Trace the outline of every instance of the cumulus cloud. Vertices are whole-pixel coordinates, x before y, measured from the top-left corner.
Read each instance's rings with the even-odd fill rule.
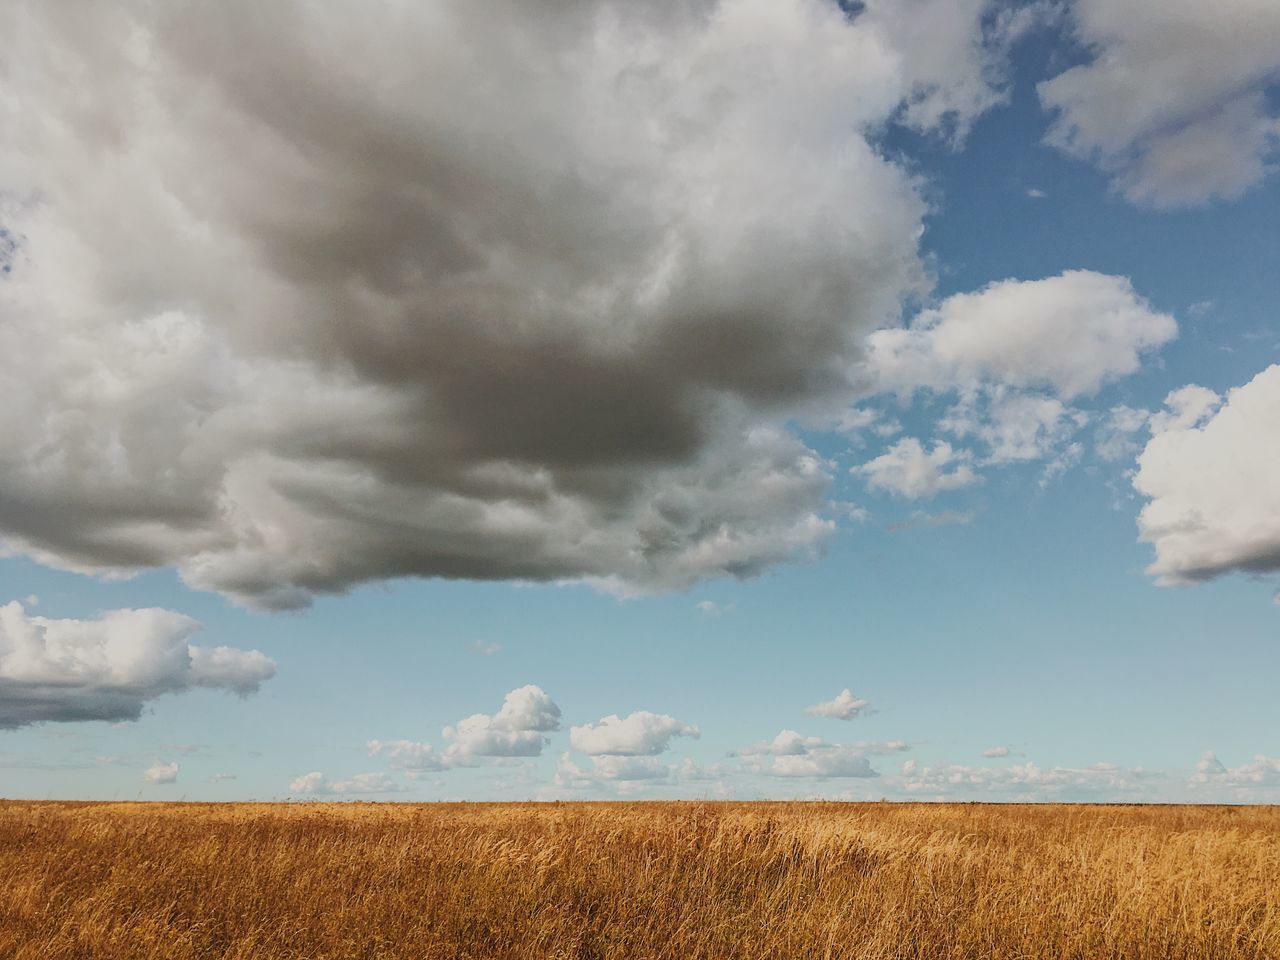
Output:
[[[391,766],[408,772],[411,777],[428,772],[436,772],[446,769],[448,765],[445,758],[431,744],[412,741],[404,739],[388,741],[374,739],[367,742],[367,749],[370,757],[386,757]]]
[[[805,713],[810,715],[838,719],[847,721],[851,720],[865,712],[870,705],[869,701],[855,696],[849,688],[845,688],[837,696],[830,700],[817,703],[806,708]]]
[[[1064,400],[1094,392],[1105,383],[1138,371],[1143,355],[1171,341],[1178,334],[1174,317],[1156,311],[1134,291],[1127,278],[1074,269],[1046,279],[1028,281],[1006,280],[992,283],[977,292],[956,294],[916,316],[909,326],[876,331],[870,335],[866,374],[875,389],[909,394],[923,387],[942,392],[994,383],[1009,387],[1045,387]]]
[[[819,737],[805,736],[793,730],[783,729],[772,741],[762,741],[737,751],[738,756],[770,755],[775,756],[800,755],[812,749],[832,746]]]
[[[7,239],[0,293],[0,529],[10,548],[60,568],[108,574],[172,564],[188,583],[263,609],[305,605],[313,594],[396,576],[591,582],[624,592],[683,587],[708,576],[743,576],[819,548],[833,527],[821,510],[831,471],[783,425],[793,414],[847,404],[866,332],[897,320],[903,298],[923,288],[917,243],[925,207],[914,175],[875,146],[887,122],[960,128],[1004,95],[998,60],[1024,23],[993,19],[983,2],[870,3],[856,15],[827,0],[716,0],[662,7],[601,0],[537,8],[507,0],[495,8],[454,0],[409,8],[387,0],[354,6],[118,2],[75,12],[36,0],[9,0],[0,54],[0,224]]]
[[[954,449],[949,442],[936,442],[928,452],[917,438],[909,437],[899,441],[878,457],[850,469],[851,474],[865,476],[868,487],[912,499],[931,498],[941,492],[962,488],[980,482],[982,478],[965,462],[972,457],[968,451]]]
[[[177,782],[180,765],[176,762],[168,762],[159,759],[144,771],[143,778],[145,782],[153,785],[170,784]]]
[[[1152,433],[1161,433],[1171,430],[1186,430],[1196,426],[1216,411],[1221,405],[1223,398],[1213,391],[1198,385],[1189,385],[1169,393],[1164,402],[1164,410],[1152,414],[1149,419],[1149,426]]]
[[[995,385],[980,395],[970,393],[939,420],[939,428],[958,437],[974,437],[985,445],[988,451],[984,463],[997,464],[1044,459],[1063,446],[1088,420],[1088,414],[1070,408],[1054,397],[1040,394],[1011,392]]]
[[[900,116],[906,125],[922,131],[941,130],[955,140],[963,139],[974,120],[993,107],[1007,101],[1007,57],[1010,46],[1026,32],[1058,18],[1054,3],[1034,2],[999,9],[989,0],[870,0],[862,13],[863,25],[881,34],[890,48],[902,52],[900,67],[910,88]]]
[[[319,796],[328,795],[359,794],[374,794],[400,792],[405,789],[385,773],[375,772],[358,774],[346,780],[332,781],[320,772],[310,772],[294,779],[290,784],[289,789],[294,794]]]
[[[502,708],[494,715],[474,714],[443,730],[443,737],[450,742],[444,752],[445,762],[456,762],[475,757],[538,757],[548,740],[545,733],[559,729],[561,710],[539,686],[530,684],[513,690],[506,695]]]
[[[1221,776],[1227,772],[1224,766],[1213,751],[1206,751],[1197,763],[1191,779],[1195,782],[1206,782],[1213,778]]]
[[[854,777],[874,777],[880,775],[871,767],[869,756],[894,754],[911,748],[905,741],[859,741],[845,744],[828,742],[818,737],[806,736],[785,728],[771,741],[762,741],[737,751],[735,755],[742,759],[745,770],[774,777],[820,779]]]
[[[558,759],[553,780],[555,790],[543,794],[549,797],[608,789],[618,794],[631,795],[657,786],[714,782],[722,789],[724,772],[719,766],[703,767],[686,758],[682,763],[666,763],[652,757],[605,755],[591,756],[589,766],[581,766],[567,752]]]
[[[1140,455],[1133,485],[1148,501],[1137,518],[1142,541],[1154,545],[1156,558],[1147,570],[1163,585],[1177,585],[1203,581],[1233,570],[1261,573],[1280,572],[1280,365],[1273,365],[1222,398],[1196,386],[1171,393],[1168,411],[1152,418],[1152,436]]]
[[[1252,762],[1229,768],[1221,762],[1213,751],[1206,751],[1197,763],[1190,780],[1193,785],[1215,785],[1242,788],[1273,787],[1280,786],[1280,758],[1270,758],[1263,755],[1256,755]]]
[[[908,326],[880,329],[868,337],[868,355],[861,368],[868,393],[892,392],[904,403],[921,391],[956,398],[935,421],[936,429],[972,447],[958,450],[946,441],[936,442],[928,453],[920,440],[904,438],[875,459],[853,469],[874,486],[911,497],[928,497],[981,480],[971,463],[982,466],[1047,461],[1041,476],[1042,487],[1081,459],[1085,448],[1075,437],[1092,416],[1072,403],[1139,369],[1145,356],[1177,337],[1177,323],[1170,315],[1158,312],[1137,295],[1126,278],[1077,269],[1037,281],[1003,280],[975,292],[955,294],[917,315]],[[1100,429],[1098,444],[1104,456],[1119,457],[1131,441],[1121,430],[1137,428],[1125,421],[1109,421]]]
[[[1038,86],[1042,104],[1056,114],[1048,140],[1074,156],[1095,161],[1113,176],[1115,186],[1134,203],[1165,208],[1238,197],[1268,174],[1280,137],[1280,122],[1266,92],[1280,74],[1280,8],[1270,0],[1224,0],[1211,4],[1162,0],[1075,0],[1070,7],[1075,33],[1093,57]]]
[[[605,716],[597,723],[571,727],[570,742],[574,750],[591,755],[634,756],[653,756],[666,751],[672,739],[678,737],[697,738],[701,735],[697,726],[684,723],[670,716],[646,711],[636,711],[624,718],[614,715]]]
[[[776,756],[764,770],[768,775],[776,777],[825,779],[830,778],[867,778],[879,776],[878,772],[874,770],[865,754],[855,748],[835,746],[829,748],[800,754]]]
[[[146,703],[160,696],[200,688],[224,689],[243,696],[254,692],[275,673],[276,663],[256,650],[198,646],[189,642],[201,625],[180,613],[159,609],[111,610],[92,620],[58,619],[29,615],[17,601],[0,606],[0,729],[10,729],[44,721],[138,720]]]

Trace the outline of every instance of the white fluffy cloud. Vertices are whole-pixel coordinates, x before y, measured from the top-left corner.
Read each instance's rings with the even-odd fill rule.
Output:
[[[411,778],[424,773],[445,770],[448,765],[445,757],[431,744],[411,741],[406,739],[387,741],[374,739],[367,742],[368,755],[375,757],[386,757],[391,766],[408,772]]]
[[[855,696],[849,688],[845,688],[837,696],[830,700],[817,703],[806,708],[805,713],[810,715],[838,719],[847,721],[853,719],[866,711],[870,705],[869,701]]]
[[[765,770],[768,775],[776,777],[825,779],[830,778],[867,778],[879,776],[878,772],[873,769],[867,757],[855,748],[833,747],[829,749],[775,757]]]
[[[1006,63],[1009,46],[1028,30],[1056,17],[1052,3],[1032,2],[998,9],[990,0],[869,0],[862,15],[864,26],[880,34],[889,48],[899,52],[899,64],[909,88],[901,117],[907,125],[923,131],[943,130],[957,140],[964,137],[973,121],[992,107],[1007,101]]]
[[[738,756],[770,755],[775,756],[802,755],[809,750],[832,746],[819,737],[803,735],[794,730],[784,729],[771,741],[761,741],[737,752]]]
[[[1206,751],[1198,762],[1190,779],[1191,783],[1197,785],[1213,785],[1241,788],[1280,787],[1280,758],[1272,758],[1256,754],[1252,762],[1229,768],[1221,762],[1213,751]]]
[[[1275,364],[1221,398],[1196,386],[1171,393],[1168,412],[1152,418],[1153,435],[1139,457],[1134,486],[1148,500],[1138,519],[1141,539],[1154,545],[1156,558],[1148,569],[1163,584],[1183,584],[1202,581],[1232,570],[1266,573],[1280,571],[1280,366]]]
[[[745,575],[820,546],[832,526],[821,514],[830,471],[779,423],[848,398],[866,332],[897,319],[903,296],[922,287],[917,243],[926,207],[912,173],[876,147],[883,127],[899,116],[918,128],[960,128],[1001,97],[999,59],[1022,22],[991,20],[985,3],[872,3],[856,16],[825,0],[713,0],[657,7],[602,0],[535,8],[509,0],[487,8],[459,0],[409,7],[387,0],[359,5],[121,2],[75,10],[37,0],[8,0],[0,51],[0,225],[7,243],[0,299],[0,532],[10,547],[57,567],[103,573],[173,564],[188,583],[258,607],[291,607],[365,581],[408,575],[485,579],[589,580],[624,592],[686,586],[704,576]]]
[[[1280,139],[1280,122],[1265,93],[1280,75],[1280,6],[1270,0],[1219,0],[1213,4],[1191,0],[1074,0],[1070,7],[1075,30],[1093,58],[1039,85],[1042,104],[1057,113],[1048,140],[1072,154],[1096,161],[1115,177],[1115,185],[1133,202],[1159,207],[1174,207],[1239,196],[1265,176]]]
[[[604,755],[592,756],[588,768],[574,762],[570,754],[565,753],[558,759],[553,781],[556,788],[573,792],[592,791],[606,786],[622,794],[632,794],[643,788],[680,779],[701,779],[696,769],[688,760],[683,765],[668,764],[651,757]]]
[[[818,737],[806,736],[792,730],[784,729],[772,741],[762,741],[737,751],[745,770],[773,777],[819,779],[873,777],[880,776],[871,766],[869,756],[895,754],[911,748],[905,741],[860,741],[844,744],[827,742]],[[866,701],[845,701],[843,695],[835,700],[809,709],[811,713],[838,704],[836,713],[817,713],[824,716],[837,716],[848,720],[866,705]],[[852,702],[863,706],[850,707]]]
[[[319,771],[305,774],[294,779],[290,784],[289,789],[294,794],[319,796],[330,795],[357,794],[356,795],[401,792],[404,788],[385,773],[375,772],[358,774],[346,780],[332,781]]]
[[[1173,340],[1178,333],[1174,318],[1156,311],[1134,291],[1128,279],[1079,269],[1041,280],[995,282],[974,293],[956,294],[918,315],[908,327],[885,329],[871,333],[866,371],[874,389],[910,393],[923,387],[943,392],[994,383],[1009,387],[1046,387],[1065,400],[1093,392],[1107,382],[1138,371],[1143,355]]]
[[[561,710],[538,685],[526,685],[508,693],[500,710],[494,715],[474,714],[443,730],[443,737],[450,742],[444,752],[444,762],[456,762],[475,757],[538,757],[548,740],[545,733],[559,729]]]
[[[698,738],[700,734],[697,726],[686,724],[668,715],[657,714],[647,711],[636,711],[624,718],[614,715],[605,716],[597,723],[571,727],[570,742],[574,750],[591,755],[634,756],[653,756],[666,751],[674,737]]]
[[[967,462],[972,456],[966,451],[953,449],[950,443],[943,441],[935,443],[931,450],[926,451],[918,438],[908,437],[898,441],[883,454],[865,463],[851,468],[852,473],[864,476],[869,487],[909,498],[931,498],[941,492],[962,488],[980,482],[980,478]]]
[[[975,466],[1048,460],[1041,477],[1042,486],[1080,460],[1085,447],[1074,438],[1092,418],[1070,403],[1138,370],[1145,356],[1177,337],[1177,322],[1139,297],[1126,278],[1078,270],[1034,281],[1003,280],[972,293],[956,294],[917,315],[908,326],[882,329],[870,335],[862,375],[868,393],[893,392],[904,402],[921,390],[957,398],[934,423],[939,431],[970,444],[973,450],[959,449],[942,440],[928,450],[915,438],[903,438],[878,457],[853,469],[873,487],[918,499],[981,481]],[[1137,429],[1127,422],[1107,421],[1096,439],[1103,456],[1119,457],[1131,442],[1122,429]]]
[[[189,617],[163,609],[111,610],[92,620],[56,619],[29,615],[17,601],[0,606],[0,730],[44,721],[137,720],[147,702],[159,696],[203,687],[227,690],[243,696],[254,692],[275,673],[276,664],[260,652],[226,647],[201,647],[188,642],[201,626]]]
[[[169,762],[158,760],[144,771],[143,778],[145,782],[154,785],[171,784],[176,782],[180,768],[178,762]]]

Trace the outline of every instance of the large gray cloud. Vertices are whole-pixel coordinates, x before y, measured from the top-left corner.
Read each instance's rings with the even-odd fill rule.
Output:
[[[0,222],[14,239],[0,291],[0,528],[10,547],[62,568],[105,573],[174,564],[187,582],[259,607],[285,607],[368,580],[406,575],[476,578],[587,579],[624,592],[684,586],[704,576],[743,575],[820,546],[833,524],[821,511],[830,468],[781,426],[786,417],[843,401],[865,332],[893,318],[922,277],[916,244],[925,207],[910,174],[874,149],[875,134],[908,103],[913,125],[961,127],[999,97],[991,61],[1013,28],[983,29],[979,3],[947,58],[967,77],[962,97],[904,54],[901,26],[882,3],[855,17],[826,0],[730,0],[650,5],[593,0],[554,5],[235,3],[70,5],[4,0],[0,63]]]
[[[161,609],[113,610],[91,620],[57,619],[29,615],[17,601],[0,606],[0,730],[42,722],[137,720],[148,702],[163,695],[199,688],[223,689],[246,697],[275,674],[276,664],[257,650],[199,646],[188,642],[201,626],[183,614]]]

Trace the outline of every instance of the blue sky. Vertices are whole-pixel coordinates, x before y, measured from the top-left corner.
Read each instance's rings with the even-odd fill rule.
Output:
[[[1200,13],[1144,0],[1050,4],[883,2],[848,15],[823,0],[709,2],[700,15],[630,15],[601,0],[541,30],[515,9],[496,26],[451,3],[401,22],[379,3],[357,14],[284,5],[278,21],[188,10],[163,23],[130,2],[100,15],[96,41],[30,3],[11,44],[60,51],[80,75],[31,52],[0,76],[0,118],[27,146],[0,148],[1,257],[0,488],[0,617],[0,796],[134,799],[515,799],[665,797],[1280,801],[1280,493],[1280,181],[1275,178],[1280,18],[1243,0]],[[379,49],[378,71],[350,78],[340,38]],[[436,61],[441,94],[420,94],[428,51],[460,42],[470,54]],[[243,51],[241,68],[218,61],[219,43]],[[87,93],[86,75],[117,99]]]

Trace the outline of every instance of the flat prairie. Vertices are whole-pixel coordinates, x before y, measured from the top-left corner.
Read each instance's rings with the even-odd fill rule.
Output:
[[[1252,807],[783,803],[333,804],[109,804],[0,802],[0,957],[13,958],[523,958],[876,958],[1147,958],[1151,960],[1280,958],[1280,808]]]

